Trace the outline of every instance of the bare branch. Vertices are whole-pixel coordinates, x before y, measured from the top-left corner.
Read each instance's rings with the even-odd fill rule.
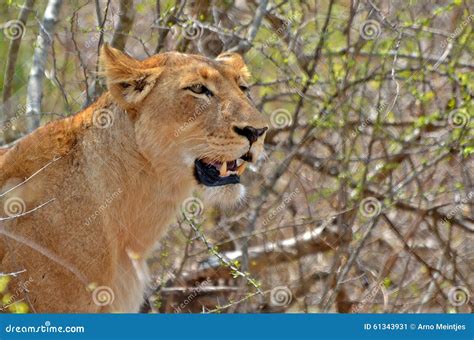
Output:
[[[123,50],[125,47],[128,35],[133,25],[134,17],[135,16],[134,1],[132,0],[119,0],[119,12],[118,19],[113,35],[110,45],[118,49]]]
[[[8,122],[13,113],[9,100],[12,93],[13,81],[18,54],[24,31],[29,14],[33,10],[34,0],[25,0],[24,4],[21,8],[18,18],[20,25],[19,29],[22,31],[10,40],[7,57],[4,79],[2,97],[4,121]],[[10,143],[16,138],[5,131],[4,132],[5,136],[3,141],[0,139],[0,143]]]

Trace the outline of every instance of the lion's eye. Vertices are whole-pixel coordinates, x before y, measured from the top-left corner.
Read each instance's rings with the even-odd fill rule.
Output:
[[[201,84],[197,84],[187,87],[186,89],[191,91],[196,94],[203,94],[207,96],[213,96],[213,94],[208,88]]]
[[[249,87],[245,85],[239,85],[239,89],[240,87],[241,91],[246,92],[249,90]]]
[[[244,93],[251,102],[253,102],[251,96],[249,88],[247,85],[242,85],[244,84],[240,85],[239,86],[240,90]]]

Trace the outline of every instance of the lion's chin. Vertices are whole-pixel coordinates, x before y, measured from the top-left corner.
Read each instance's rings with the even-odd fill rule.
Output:
[[[242,203],[246,193],[246,189],[244,185],[240,184],[231,184],[215,187],[209,187],[205,186],[203,191],[204,197],[203,197],[206,203],[212,205],[219,206],[225,209],[230,209],[235,207]]]

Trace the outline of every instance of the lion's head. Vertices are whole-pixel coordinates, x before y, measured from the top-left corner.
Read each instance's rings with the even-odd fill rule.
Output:
[[[256,110],[249,96],[246,82],[249,76],[247,69],[240,55],[233,53],[224,53],[214,60],[205,57],[172,52],[155,55],[141,62],[106,45],[102,51],[102,60],[109,90],[116,101],[130,116],[134,123],[138,148],[154,168],[164,170],[168,176],[178,177],[204,188],[206,197],[220,203],[227,204],[238,201],[244,194],[244,188],[240,183],[240,177],[248,163],[256,162],[263,150],[263,143],[268,126],[266,118]]]

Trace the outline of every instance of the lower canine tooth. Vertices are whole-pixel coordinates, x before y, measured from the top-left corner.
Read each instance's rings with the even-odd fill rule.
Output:
[[[220,169],[220,175],[221,177],[225,177],[227,173],[227,162],[223,162]]]
[[[242,163],[242,164],[238,166],[237,170],[237,174],[240,176],[245,170],[247,163],[243,162],[245,163]]]

